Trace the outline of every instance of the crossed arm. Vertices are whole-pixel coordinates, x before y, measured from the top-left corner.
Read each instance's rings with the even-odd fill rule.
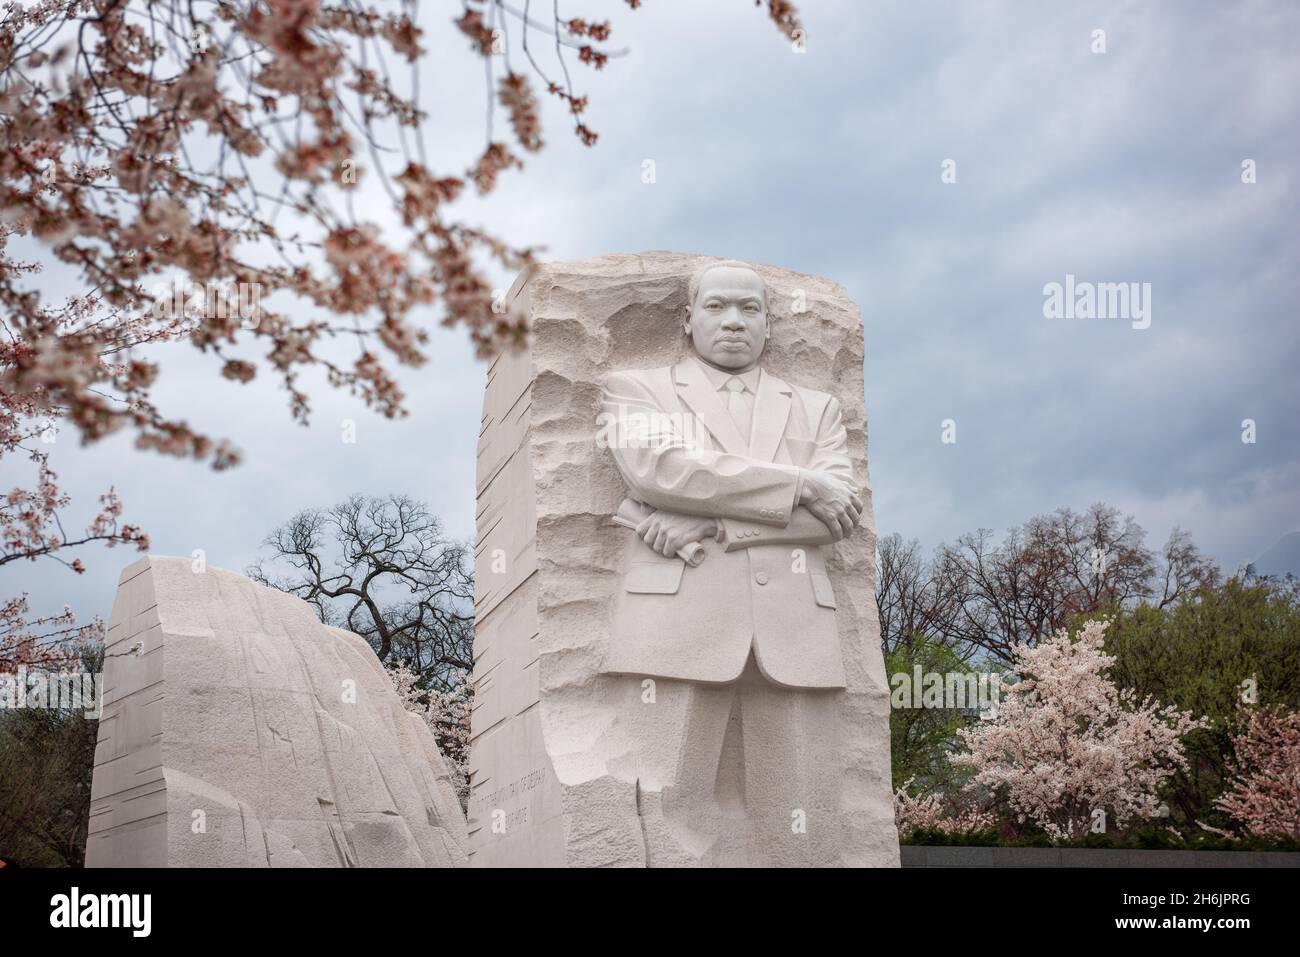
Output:
[[[823,414],[811,459],[805,466],[780,465],[736,454],[701,449],[674,418],[662,412],[652,394],[637,379],[617,373],[608,379],[603,397],[603,414],[618,425],[610,449],[632,497],[657,509],[642,521],[636,532],[653,550],[670,557],[686,544],[714,537],[729,551],[761,544],[823,545],[842,539],[859,523],[863,506],[855,485],[839,403],[832,398]]]

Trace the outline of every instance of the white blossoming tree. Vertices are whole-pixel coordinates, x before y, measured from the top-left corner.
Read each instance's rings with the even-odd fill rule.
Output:
[[[980,808],[972,804],[947,802],[938,794],[932,793],[915,795],[909,792],[915,778],[910,778],[895,791],[894,798],[895,821],[900,837],[907,837],[920,830],[935,830],[950,834],[985,830],[997,826],[997,817],[992,811]]]
[[[387,669],[395,690],[405,710],[420,717],[431,730],[445,759],[463,809],[467,806],[469,793],[468,759],[469,755],[469,716],[471,694],[466,673],[462,671],[454,673],[451,690],[420,687],[420,675],[410,670],[404,661]]]
[[[968,751],[951,756],[952,764],[972,768],[971,788],[986,788],[1002,796],[1020,821],[1032,820],[1054,840],[1077,839],[1112,823],[1119,827],[1156,818],[1160,810],[1159,788],[1177,769],[1187,767],[1181,737],[1206,723],[1192,714],[1118,688],[1104,673],[1116,660],[1102,649],[1107,621],[1091,619],[1073,639],[1064,628],[1038,647],[1015,646],[1014,668],[1019,680],[1006,686],[995,719],[959,733]]]

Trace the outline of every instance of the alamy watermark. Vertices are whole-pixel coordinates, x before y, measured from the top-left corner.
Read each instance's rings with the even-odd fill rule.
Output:
[[[1130,321],[1132,329],[1147,329],[1152,323],[1152,284],[1148,282],[1104,282],[1078,281],[1073,274],[1067,274],[1064,283],[1050,282],[1043,286],[1043,316],[1049,319],[1106,319]]]
[[[57,894],[50,898],[51,911],[49,922],[52,928],[129,928],[135,938],[149,937],[151,930],[151,893],[83,893],[74,885],[67,894]]]
[[[258,282],[210,282],[204,283],[178,281],[157,285],[152,294],[152,311],[155,318],[186,317],[209,319],[238,319],[245,328],[252,328],[260,318],[263,284]]]
[[[695,448],[707,431],[694,413],[667,413],[654,410],[633,409],[620,405],[617,413],[604,411],[597,416],[597,447],[606,449],[651,448],[667,444]]]
[[[992,720],[997,716],[1002,684],[1001,676],[994,672],[926,672],[917,664],[911,673],[899,672],[891,676],[891,707],[895,709],[914,709],[976,710],[982,720]]]
[[[30,670],[24,665],[19,665],[15,672],[0,674],[0,710],[37,709],[83,711],[86,717],[99,718],[101,713],[103,679],[101,673],[81,672],[51,672],[40,670]]]

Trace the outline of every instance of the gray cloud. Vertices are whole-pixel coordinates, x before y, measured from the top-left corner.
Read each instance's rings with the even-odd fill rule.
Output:
[[[556,259],[663,248],[750,258],[828,276],[844,283],[863,308],[872,475],[878,527],[933,544],[979,526],[1001,529],[1041,511],[1104,500],[1133,513],[1158,541],[1177,523],[1226,566],[1258,555],[1300,523],[1300,421],[1296,390],[1300,152],[1300,60],[1293,51],[1300,11],[1293,3],[919,4],[802,3],[809,51],[797,56],[758,11],[745,4],[658,4],[609,14],[631,53],[601,74],[575,72],[602,140],[590,151],[573,141],[557,108],[547,111],[549,147],[486,199],[467,203],[468,217]],[[460,333],[436,330],[430,365],[404,375],[412,417],[387,423],[320,389],[312,429],[293,426],[271,381],[240,387],[219,381],[212,361],[180,346],[159,390],[164,406],[243,446],[248,464],[226,475],[134,452],[121,436],[89,450],[58,446],[54,465],[83,507],[112,482],[162,554],[206,549],[210,563],[241,569],[268,530],[301,507],[330,504],[350,493],[406,492],[428,500],[458,537],[473,536],[473,476],[483,370]],[[438,147],[459,164],[481,146],[483,103],[475,60],[460,36],[432,17],[434,56],[426,104],[439,124]],[[1151,282],[1155,309],[1150,329],[1133,331],[1126,322],[1043,319],[1042,286],[1071,273],[1085,280]],[[80,580],[53,565],[10,566],[6,593],[28,589],[38,610],[70,602],[80,614],[107,613],[119,567],[132,557],[120,551],[86,554],[91,571]],[[29,483],[27,471],[8,461],[2,475],[8,486]],[[358,444],[339,441],[339,421],[358,420]],[[958,421],[957,445],[939,443],[943,418]],[[1241,420],[1258,421],[1258,444],[1240,443]],[[1107,30],[1107,53],[1088,52],[1092,29]],[[1258,184],[1240,183],[1242,159],[1258,162]],[[940,163],[957,160],[957,184],[940,183]],[[641,183],[643,160],[656,162],[656,183]]]

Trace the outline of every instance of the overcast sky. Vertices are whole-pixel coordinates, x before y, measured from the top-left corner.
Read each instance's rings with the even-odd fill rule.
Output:
[[[665,249],[762,261],[839,280],[863,308],[870,455],[877,526],[932,546],[980,526],[1001,531],[1037,513],[1105,501],[1135,516],[1158,545],[1176,523],[1230,570],[1300,527],[1300,406],[1296,375],[1300,248],[1300,4],[1195,2],[1069,3],[801,2],[808,52],[798,55],[749,0],[649,0],[640,11],[594,0],[561,3],[562,13],[613,20],[612,46],[630,50],[599,75],[573,65],[600,143],[587,150],[572,137],[557,103],[547,102],[547,148],[485,200],[465,204],[466,215],[519,245],[545,245],[547,260]],[[431,363],[405,378],[411,418],[387,423],[343,396],[317,390],[312,428],[295,427],[271,378],[243,387],[219,379],[217,362],[186,347],[171,347],[157,395],[161,408],[212,434],[230,436],[247,456],[240,469],[217,475],[202,466],[134,451],[127,435],[82,451],[69,433],[54,448],[53,465],[76,502],[64,519],[84,526],[97,495],[112,483],[160,555],[206,550],[209,563],[239,571],[256,557],[264,534],[302,507],[330,505],[350,493],[402,492],[427,500],[457,538],[473,537],[475,451],[484,371],[461,332],[435,330]],[[484,143],[482,69],[440,4],[422,4],[432,52],[422,103],[434,116],[433,159],[442,172],[461,170]],[[36,612],[70,603],[80,615],[108,614],[119,569],[137,555],[96,549],[82,555],[89,571],[80,578],[54,564],[5,567],[4,595],[29,590]],[[1123,320],[1044,318],[1044,288],[1072,273],[1079,281],[1151,283],[1149,328]],[[31,485],[31,471],[14,461],[0,463],[2,486]],[[358,420],[357,444],[340,442],[340,420]],[[941,443],[942,420],[956,420],[956,444]],[[1257,442],[1242,443],[1242,421],[1256,420]],[[1255,160],[1257,183],[1241,182],[1245,159]],[[1105,30],[1106,53],[1090,52],[1096,29]],[[955,160],[956,183],[942,182],[944,160]],[[644,160],[655,161],[656,182],[642,182]]]

